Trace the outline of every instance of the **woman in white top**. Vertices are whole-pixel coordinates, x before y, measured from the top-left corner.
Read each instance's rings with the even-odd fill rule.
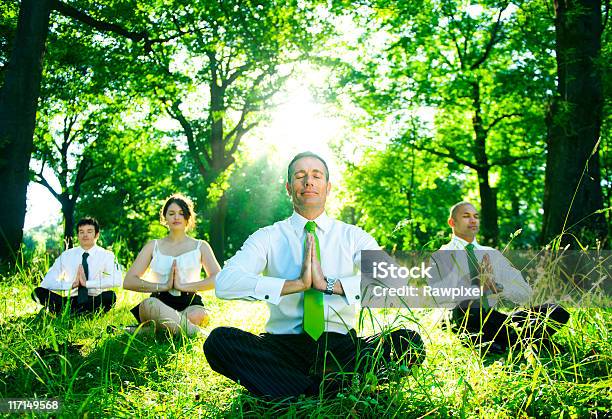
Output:
[[[126,275],[123,285],[125,289],[140,292],[152,292],[151,296],[131,310],[140,323],[152,322],[155,328],[163,328],[175,333],[182,331],[191,336],[200,332],[200,328],[208,323],[208,314],[205,309],[201,297],[195,292],[213,289],[216,274],[220,271],[220,267],[209,244],[205,241],[188,237],[186,231],[195,225],[195,215],[191,199],[179,194],[175,194],[167,199],[160,214],[160,219],[169,229],[168,235],[162,239],[149,241],[140,252]],[[202,266],[206,272],[206,279],[201,279],[200,274]]]

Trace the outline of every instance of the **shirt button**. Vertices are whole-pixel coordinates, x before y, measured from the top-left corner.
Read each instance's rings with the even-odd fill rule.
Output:
[[[264,299],[265,297],[265,299],[269,299],[269,295],[265,295]]]
[[[360,298],[360,296],[358,295],[354,297],[356,298],[355,299],[359,300]]]

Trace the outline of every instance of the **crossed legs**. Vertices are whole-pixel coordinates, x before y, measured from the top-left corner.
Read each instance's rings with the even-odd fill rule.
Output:
[[[326,332],[316,342],[305,334],[279,335],[268,334],[256,335],[233,327],[220,327],[213,330],[204,344],[204,353],[212,369],[247,388],[253,395],[277,398],[294,397],[301,394],[314,395],[319,393],[319,388],[323,380],[323,392],[337,391],[343,384],[344,379],[350,379],[355,371],[360,373],[373,370],[378,374],[385,374],[391,361],[407,365],[419,365],[424,359],[423,341],[416,332],[404,329],[365,338],[357,337],[354,331],[345,334]]]
[[[49,312],[60,315],[66,306],[70,305],[70,314],[81,314],[92,313],[101,309],[102,311],[107,312],[113,307],[116,301],[116,294],[112,291],[105,291],[96,296],[89,296],[86,302],[79,304],[76,297],[64,297],[52,291],[41,287],[36,287],[31,294],[33,300],[47,308]]]
[[[481,310],[477,307],[466,310],[459,308],[454,309],[452,318],[454,323],[453,329],[459,333],[468,334],[473,344],[484,344],[494,342],[504,350],[520,341],[538,341],[547,345],[552,335],[569,320],[569,313],[560,306],[552,304],[545,304],[506,315],[495,310]]]
[[[173,334],[177,334],[183,332],[190,336],[195,336],[201,332],[200,328],[209,323],[209,317],[207,311],[201,306],[190,306],[182,311],[178,311],[170,307],[157,298],[150,297],[143,300],[139,306],[139,314],[141,323],[145,324],[150,322],[156,329],[162,328],[168,330]]]

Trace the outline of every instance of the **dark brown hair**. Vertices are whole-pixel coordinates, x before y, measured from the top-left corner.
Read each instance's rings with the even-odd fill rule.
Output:
[[[180,207],[187,222],[187,229],[195,228],[196,218],[196,214],[194,210],[194,206],[192,201],[187,197],[179,193],[176,193],[167,198],[164,204],[160,213],[160,222],[164,225],[166,225],[165,217],[168,211],[169,206],[174,203]]]
[[[95,218],[91,217],[84,217],[79,220],[76,225],[76,233],[78,234],[79,227],[86,225],[91,225],[93,226],[95,230],[95,234],[98,234],[100,229],[98,221]]]

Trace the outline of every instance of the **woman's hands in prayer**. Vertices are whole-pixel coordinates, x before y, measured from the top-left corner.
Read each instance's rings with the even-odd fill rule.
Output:
[[[188,292],[190,290],[184,289],[184,285],[181,277],[180,270],[178,267],[177,261],[175,259],[172,266],[171,275],[171,280],[173,284],[172,287],[177,290],[180,291]]]

